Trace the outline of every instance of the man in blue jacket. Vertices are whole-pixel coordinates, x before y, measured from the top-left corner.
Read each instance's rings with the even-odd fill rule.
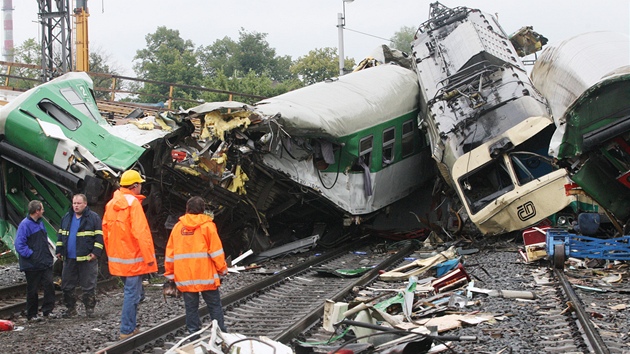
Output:
[[[52,268],[54,259],[49,244],[47,233],[42,218],[44,211],[42,203],[37,200],[29,201],[28,208],[28,216],[22,220],[18,227],[15,242],[15,248],[19,256],[19,262],[20,270],[25,272],[27,283],[27,319],[30,321],[37,321],[41,319],[38,315],[38,291],[40,284],[44,291],[44,296],[41,310],[46,318],[53,311],[55,303],[55,293],[53,281],[53,272]]]
[[[98,273],[98,260],[101,256],[103,251],[103,237],[101,217],[87,206],[87,197],[83,194],[75,194],[72,200],[72,209],[65,214],[61,221],[57,237],[56,251],[57,257],[63,260],[62,281],[62,289],[64,296],[64,304],[67,308],[62,317],[69,318],[77,315],[76,304],[77,300],[75,290],[77,284],[81,286],[83,293],[82,298],[87,317],[93,317],[96,301],[95,291]]]

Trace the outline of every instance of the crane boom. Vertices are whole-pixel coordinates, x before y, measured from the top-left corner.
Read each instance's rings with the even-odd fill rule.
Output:
[[[76,29],[76,40],[75,44],[76,58],[76,71],[83,71],[85,72],[89,71],[89,53],[88,30],[88,20],[89,14],[87,6],[87,0],[77,0],[74,10]]]

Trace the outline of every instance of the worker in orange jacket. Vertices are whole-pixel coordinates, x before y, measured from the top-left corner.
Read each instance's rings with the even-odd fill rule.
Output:
[[[201,329],[199,314],[199,292],[207,305],[211,319],[216,320],[219,327],[223,332],[227,332],[224,319],[219,289],[221,281],[220,275],[227,275],[227,266],[224,253],[217,229],[212,217],[205,214],[205,202],[203,198],[196,196],[188,200],[186,206],[186,214],[180,218],[172,230],[167,244],[165,258],[165,277],[171,281],[174,280],[178,290],[182,292],[185,304],[186,314],[186,327],[191,334]]]
[[[136,170],[127,170],[121,176],[120,183],[121,187],[115,192],[112,199],[107,203],[103,219],[103,237],[108,259],[109,270],[112,275],[123,277],[124,285],[124,295],[120,331],[120,339],[125,339],[139,333],[136,322],[137,308],[143,294],[142,275],[157,272],[157,266],[152,235],[141,202],[145,197],[141,195],[142,185],[145,181]]]

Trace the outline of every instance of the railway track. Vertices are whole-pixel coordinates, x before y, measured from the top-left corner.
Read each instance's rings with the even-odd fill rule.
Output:
[[[244,335],[248,337],[266,336],[282,343],[286,343],[318,321],[322,315],[325,299],[340,300],[355,287],[364,285],[378,276],[378,270],[388,268],[400,261],[413,250],[411,244],[396,254],[372,254],[368,257],[365,252],[355,252],[356,244],[324,254],[222,297],[227,328],[230,332]],[[152,328],[126,340],[115,343],[98,351],[100,353],[162,353],[172,348],[179,340],[188,335],[185,329],[185,314]],[[362,266],[373,268],[357,278],[321,277],[321,269],[358,268]],[[200,315],[207,321],[207,309],[204,305],[200,310]]]
[[[589,272],[598,273],[597,269],[578,272],[572,269],[555,269],[544,262],[536,265],[529,265],[516,261],[517,254],[512,252],[506,253],[491,251],[462,258],[477,287],[493,289],[532,291],[538,295],[534,300],[520,300],[477,294],[470,299],[472,304],[464,310],[450,307],[444,313],[492,313],[497,320],[472,325],[464,325],[457,329],[440,332],[441,338],[452,340],[448,343],[449,353],[585,353],[607,354],[609,353],[630,353],[629,334],[630,328],[625,306],[630,288],[622,284],[596,291],[587,289],[598,289],[592,284],[588,287],[580,287],[573,284],[583,284],[594,276],[588,276]],[[322,328],[321,323],[299,337],[302,344],[310,349],[309,353],[322,354],[337,350],[344,342],[327,343],[333,336]],[[403,283],[375,281],[366,291],[371,291],[370,296],[378,296],[380,290],[405,288]],[[378,353],[379,340],[374,337],[374,350],[361,353]],[[431,317],[412,316],[416,322]],[[465,288],[453,293],[460,295],[467,295]],[[437,317],[444,315],[433,313]]]
[[[23,283],[0,288],[0,318],[9,319],[18,317],[22,311],[26,308],[26,283]],[[97,291],[105,291],[117,287],[118,282],[118,278],[110,278],[110,279],[99,281],[97,284]],[[61,301],[62,299],[63,293],[59,290],[55,291],[56,301]],[[80,286],[76,291],[79,296],[81,293]],[[40,305],[43,300],[40,296]]]
[[[558,272],[545,262],[527,265],[520,261],[514,245],[509,244],[510,251],[490,247],[462,257],[464,267],[479,288],[530,291],[538,296],[532,300],[521,300],[475,294],[467,307],[452,312],[493,314],[495,320],[439,332],[439,336],[477,338],[473,341],[448,343],[454,353],[630,353],[630,310],[626,306],[630,286],[623,264],[589,269],[570,267]],[[326,251],[320,257],[314,253],[269,264],[265,272],[247,272],[229,275],[222,287],[223,302],[229,331],[253,337],[264,335],[297,349],[298,345],[324,341],[331,338],[331,333],[322,330],[322,308],[326,299],[349,302],[357,297],[374,297],[380,290],[405,288],[405,282],[383,282],[373,273],[360,278],[323,278],[315,274],[318,268],[356,268],[360,266],[374,266],[374,270],[387,268],[381,260],[388,257],[382,252],[352,253],[356,250],[350,247],[337,251]],[[54,345],[63,352],[164,353],[188,335],[184,324],[182,299],[163,302],[156,284],[147,288],[150,298],[164,304],[150,307],[157,316],[147,316],[146,309],[141,311],[143,332],[125,341],[117,341],[119,302],[109,311],[102,311],[96,319],[79,318],[74,321],[59,319],[40,324],[22,324],[24,331],[7,334],[7,339],[18,342],[28,338],[38,344],[38,335],[49,328],[54,331],[56,326],[63,328],[77,324],[75,331],[90,339],[82,344],[83,351],[56,341]],[[609,278],[611,274],[618,274],[622,281],[602,285],[601,277]],[[205,306],[200,309],[205,325],[209,324]],[[15,352],[17,346],[5,344],[6,352]],[[22,303],[25,293],[14,289]],[[46,340],[42,338],[39,348],[44,352]],[[120,290],[107,297],[121,298]],[[563,288],[570,284],[574,295]],[[339,348],[339,343],[332,343],[328,348]],[[458,295],[466,294],[465,289],[459,289]],[[424,258],[414,253],[409,258]],[[311,353],[328,353],[326,349]],[[88,347],[93,341],[97,345]],[[442,316],[436,312],[433,317]]]

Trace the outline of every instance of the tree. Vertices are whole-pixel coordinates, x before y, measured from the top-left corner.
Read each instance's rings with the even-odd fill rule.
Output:
[[[172,30],[160,25],[155,33],[146,35],[147,48],[136,51],[133,68],[137,76],[146,79],[161,82],[194,86],[201,86],[203,73],[198,63],[193,42],[181,38],[178,30]],[[145,83],[138,91],[140,92],[139,101],[154,102],[158,100],[166,100],[169,96],[170,86],[150,83]],[[200,91],[189,88],[177,88],[174,93],[175,97],[182,99],[197,99]]]
[[[220,70],[212,77],[207,77],[205,86],[218,90],[243,93],[250,95],[260,96],[258,97],[253,97],[233,95],[232,100],[252,104],[264,98],[276,96],[302,86],[302,82],[297,79],[291,79],[278,83],[265,74],[260,75],[250,70],[246,75],[236,71],[229,77]],[[229,99],[229,95],[221,93],[205,92],[202,95],[202,99],[209,102],[214,101],[224,101]]]
[[[211,77],[217,76],[219,71],[228,77],[233,77],[237,71],[242,75],[246,75],[251,71],[260,75],[267,75],[272,81],[282,81],[289,80],[296,77],[289,71],[292,61],[291,56],[277,56],[275,49],[271,48],[269,44],[266,40],[267,33],[247,32],[242,27],[239,32],[239,40],[237,42],[227,37],[216,41],[211,45],[204,47],[200,47],[197,52],[201,66],[205,74]]]
[[[411,44],[414,38],[417,28],[409,26],[402,26],[390,39],[390,48],[397,49],[405,53],[409,53],[411,49]]]
[[[114,75],[119,75],[119,68],[112,64],[110,59],[110,55],[104,52],[99,48],[96,49],[89,52],[89,71],[93,73],[100,73]],[[91,75],[93,81],[95,92],[94,92],[97,99],[106,100],[110,100],[110,93],[103,90],[111,89],[112,83],[112,78]],[[119,79],[116,83],[116,89],[120,89],[122,86]]]
[[[304,83],[308,85],[328,79],[339,75],[339,57],[335,48],[327,47],[312,50],[305,56],[298,58],[291,67],[291,72],[299,76]],[[350,68],[354,67],[355,63],[354,59],[345,59],[345,68]]]
[[[36,65],[40,66],[36,69],[24,68],[12,68],[11,75],[32,79],[34,80],[24,80],[12,78],[9,81],[9,86],[14,85],[15,88],[19,90],[27,90],[41,83],[41,58],[41,45],[36,42],[34,38],[29,38],[22,43],[21,45],[14,47],[14,60],[19,63]]]

